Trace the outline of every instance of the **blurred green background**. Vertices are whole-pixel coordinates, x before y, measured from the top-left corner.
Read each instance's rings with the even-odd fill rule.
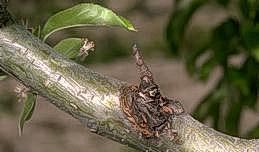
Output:
[[[123,0],[119,1],[105,0],[80,1],[76,0],[10,0],[9,9],[19,22],[27,23],[29,27],[36,27],[43,24],[53,14],[82,2],[90,2],[102,5],[129,19],[139,32],[131,32],[115,27],[99,27],[75,28],[59,32],[51,36],[47,43],[53,46],[66,37],[85,37],[96,42],[96,50],[88,56],[84,64],[88,67],[102,73],[126,81],[137,84],[138,80],[134,62],[130,55],[132,44],[137,43],[151,67],[157,81],[160,85],[163,93],[170,97],[182,101],[187,111],[193,114],[195,118],[218,130],[228,134],[248,138],[259,138],[259,106],[258,101],[259,69],[259,2],[255,0],[165,0],[158,1],[146,0]],[[97,152],[102,151],[117,151],[121,150],[121,145],[91,133],[70,116],[61,112],[47,102],[45,98],[40,98],[31,121],[25,125],[24,135],[18,136],[17,122],[23,103],[18,103],[13,91],[17,84],[14,79],[9,78],[0,82],[0,151],[9,152],[27,152],[60,151],[64,152],[77,151]]]

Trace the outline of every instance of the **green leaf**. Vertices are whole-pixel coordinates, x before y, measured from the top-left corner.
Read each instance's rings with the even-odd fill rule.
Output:
[[[247,105],[250,108],[255,110],[258,99],[259,83],[258,74],[259,76],[259,71],[254,69],[258,69],[259,65],[258,61],[251,57],[247,58],[240,70],[239,72],[242,73],[242,79],[245,80],[245,84],[242,86],[240,84],[240,87],[241,87],[245,87],[245,89],[243,88],[242,89],[240,88],[241,94],[242,92],[242,99],[243,105]],[[244,94],[247,93],[249,94]]]
[[[256,47],[253,51],[253,55],[259,63],[259,46],[257,49]]]
[[[232,67],[228,69],[228,74],[231,79],[229,80],[234,87],[239,90],[242,95],[246,96],[250,96],[250,87],[248,83],[249,80],[250,79],[245,76],[244,72],[236,68]]]
[[[249,16],[249,6],[247,2],[247,0],[239,0],[239,8],[242,14],[245,18],[248,18]]]
[[[229,4],[230,0],[217,0],[218,3],[224,6],[227,6]]]
[[[56,14],[49,18],[49,19],[46,23],[42,31],[42,36],[44,41],[53,33],[60,30],[72,27],[89,26],[119,26],[127,29],[132,31],[136,31],[136,30],[130,22],[126,19],[122,17],[117,15],[112,11],[111,10],[95,4],[91,4],[85,3],[84,4],[80,4],[73,7],[67,9]]]
[[[232,103],[229,105],[225,119],[226,126],[225,127],[227,128],[225,128],[227,132],[231,135],[233,135],[237,136],[239,132],[239,125],[242,112],[242,103],[239,101],[234,101],[233,97],[232,99],[230,99]]]
[[[199,103],[192,113],[193,116],[200,121],[205,121],[209,116],[209,112],[210,108],[214,101],[211,100],[212,97],[213,99],[213,95],[214,94],[210,93],[206,95],[207,96],[203,98]]]
[[[171,16],[167,27],[166,36],[173,53],[177,55],[179,53],[178,50],[181,44],[186,28],[186,27],[191,19],[196,10],[208,1],[209,0],[181,0],[175,5],[177,5]]]
[[[0,81],[1,81],[7,78],[7,75],[0,75]]]
[[[221,78],[218,83],[213,90],[218,90],[217,92],[213,91],[212,91],[205,96],[191,114],[197,119],[201,121],[205,121],[207,118],[211,116],[215,118],[218,110],[219,110],[221,102],[222,102],[224,97],[225,97],[225,89],[224,85],[222,85],[224,81]],[[218,120],[213,120],[216,121]],[[216,126],[215,124],[214,126]]]
[[[0,70],[0,81],[1,81],[7,78],[8,77],[6,73]]]
[[[22,134],[24,125],[26,121],[30,120],[31,117],[35,108],[37,97],[37,95],[31,92],[29,92],[28,91],[27,96],[24,102],[23,112],[22,112],[20,117],[19,120],[18,128],[19,130],[19,135],[21,135]]]
[[[256,18],[257,14],[258,16],[259,10],[259,1],[257,0],[239,0],[239,5],[241,12],[245,18],[250,20],[251,21],[255,21],[255,23],[257,19]]]
[[[192,74],[197,74],[198,67],[197,66],[197,62],[203,54],[209,51],[208,49],[210,48],[211,42],[209,40],[205,42],[203,42],[198,46],[194,46],[192,51],[186,53],[186,64],[185,62],[187,70],[190,73],[188,74],[194,75]]]
[[[65,39],[61,41],[56,45],[55,45],[54,49],[55,51],[60,53],[61,54],[62,54],[68,58],[73,59],[77,57],[81,46],[82,44],[82,40],[79,38],[67,38],[69,39]]]
[[[197,73],[199,77],[199,79],[203,81],[207,81],[210,75],[216,66],[217,64],[215,57],[211,57],[207,59],[198,69]]]
[[[242,31],[242,35],[241,35],[246,47],[250,52],[253,57],[259,62],[259,42],[258,44],[259,40],[259,27],[257,27],[253,25],[245,25],[244,27],[243,25]]]

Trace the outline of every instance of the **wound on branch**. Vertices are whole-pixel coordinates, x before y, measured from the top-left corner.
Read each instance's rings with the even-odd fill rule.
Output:
[[[136,67],[138,71],[140,79],[140,84],[137,86],[126,86],[121,89],[120,101],[120,105],[122,110],[133,127],[140,135],[146,138],[158,137],[164,134],[172,133],[171,122],[172,118],[177,115],[184,113],[184,109],[180,102],[178,101],[171,100],[161,95],[159,86],[154,82],[153,75],[148,67],[145,63],[141,54],[138,48],[134,44],[133,49],[133,55],[136,60]],[[175,132],[173,134],[177,134]]]

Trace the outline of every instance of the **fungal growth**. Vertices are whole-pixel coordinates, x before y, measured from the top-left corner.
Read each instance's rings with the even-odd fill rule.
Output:
[[[171,100],[161,95],[159,87],[154,81],[153,76],[148,66],[144,62],[143,58],[135,44],[133,47],[133,55],[136,60],[136,67],[138,71],[140,79],[140,83],[139,86],[129,86],[121,88],[121,94],[120,99],[121,103],[120,105],[122,110],[133,127],[140,135],[146,138],[159,137],[160,135],[170,133],[170,129],[172,131],[170,124],[173,117],[180,114],[184,113],[183,105],[178,101]]]

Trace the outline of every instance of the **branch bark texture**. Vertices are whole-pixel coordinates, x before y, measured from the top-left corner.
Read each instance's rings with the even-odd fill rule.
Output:
[[[119,97],[121,88],[130,85],[124,82],[102,75],[75,63],[72,61],[58,54],[50,47],[34,36],[19,25],[14,24],[0,28],[0,68],[16,78],[25,85],[33,89],[43,96],[60,109],[68,113],[80,121],[93,132],[134,148],[141,151],[164,152],[176,152],[180,151],[193,152],[191,151],[212,152],[218,151],[227,152],[259,152],[259,139],[247,140],[229,136],[216,131],[202,124],[193,118],[188,114],[183,114],[172,118],[172,125],[173,129],[177,130],[178,136],[178,141],[172,140],[167,135],[156,138],[148,139],[143,138],[132,129],[131,125],[121,110]]]

